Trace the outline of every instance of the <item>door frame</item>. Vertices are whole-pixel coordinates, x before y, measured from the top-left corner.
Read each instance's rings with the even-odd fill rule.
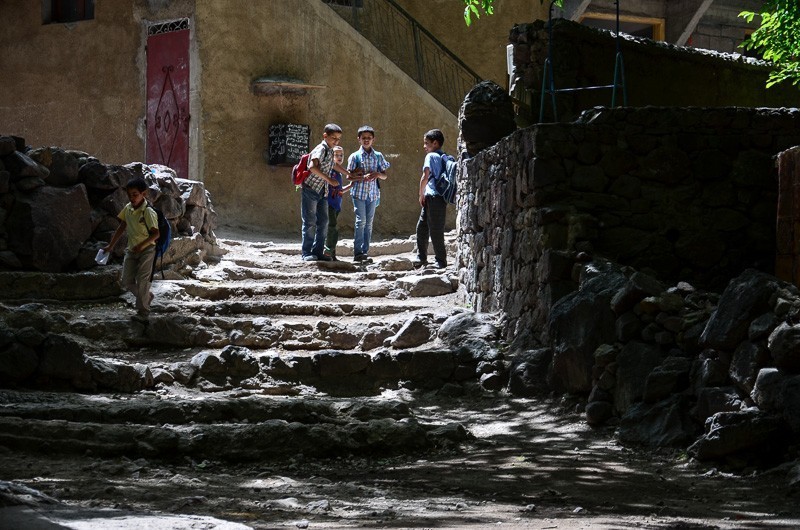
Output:
[[[147,57],[146,48],[150,36],[173,31],[189,30],[189,47],[188,51],[189,65],[189,84],[188,91],[190,120],[189,125],[188,148],[188,177],[193,180],[203,181],[202,169],[200,165],[200,122],[199,83],[200,79],[197,46],[194,30],[194,18],[190,15],[185,17],[163,20],[143,20],[142,70],[143,116],[140,129],[143,142],[143,159],[146,159],[148,146],[147,115],[148,96],[147,91]]]

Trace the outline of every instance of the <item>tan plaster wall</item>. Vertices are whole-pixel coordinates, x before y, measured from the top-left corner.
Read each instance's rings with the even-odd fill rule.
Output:
[[[463,21],[464,3],[460,0],[397,0],[397,3],[473,70],[485,79],[489,79],[507,89],[508,79],[506,60],[506,48],[510,29],[517,23],[524,23],[539,19],[547,20],[549,1],[542,5],[539,0],[495,0],[495,10],[492,16],[483,15],[478,19],[473,18],[472,26],[467,27]]]
[[[419,212],[417,195],[423,157],[422,135],[434,126],[443,129],[447,148],[454,150],[457,133],[457,119],[319,0],[274,0],[256,3],[248,0],[228,0],[224,2],[198,2],[195,27],[201,63],[202,108],[200,114],[203,151],[203,178],[224,224],[252,226],[269,232],[300,232],[300,197],[290,182],[290,167],[268,166],[263,157],[269,124],[286,122],[308,124],[311,128],[312,146],[320,142],[324,125],[332,121],[344,128],[343,145],[346,155],[357,149],[356,129],[366,122],[376,128],[376,146],[392,164],[387,181],[383,182],[381,204],[377,211],[374,228],[375,236],[413,234]],[[309,90],[308,95],[293,97],[253,95],[250,86],[253,79],[264,76],[286,76],[326,88]],[[346,196],[340,218],[342,237],[351,237],[353,220],[352,201]]]
[[[42,24],[41,2],[32,0],[3,0],[0,4],[0,80],[0,134],[22,135],[31,146],[52,145],[87,151],[107,163],[125,163],[143,158],[143,141],[137,134],[137,125],[144,111],[141,84],[137,71],[137,55],[140,45],[140,31],[133,18],[131,4],[127,2],[96,2],[95,19],[69,24]]]
[[[447,150],[454,151],[457,134],[457,119],[319,0],[270,0],[262,3],[245,0],[148,0],[96,2],[95,19],[71,24],[41,25],[41,4],[32,0],[3,0],[0,4],[0,50],[0,134],[22,135],[31,146],[53,145],[87,151],[106,163],[125,163],[144,160],[145,70],[146,25],[189,16],[191,36],[190,65],[192,75],[191,97],[190,176],[206,182],[222,224],[245,225],[271,232],[300,232],[299,196],[289,181],[290,168],[268,166],[263,158],[269,124],[286,122],[310,124],[313,145],[319,142],[324,123],[335,122],[343,127],[346,154],[357,149],[356,128],[367,122],[377,129],[376,146],[391,161],[390,177],[382,186],[382,198],[374,226],[376,236],[413,234],[419,211],[417,192],[423,157],[422,134],[434,126],[444,130]],[[249,88],[254,77],[284,75],[327,87],[309,92],[306,96],[255,96]],[[346,197],[340,223],[343,237],[352,236],[352,202]],[[448,224],[454,227],[453,211]]]

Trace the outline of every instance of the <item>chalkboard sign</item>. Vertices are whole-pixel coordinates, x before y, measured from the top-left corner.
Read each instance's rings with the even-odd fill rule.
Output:
[[[298,162],[302,155],[309,152],[310,127],[308,125],[294,124],[274,124],[269,127],[269,148],[268,163],[271,165],[293,165]]]

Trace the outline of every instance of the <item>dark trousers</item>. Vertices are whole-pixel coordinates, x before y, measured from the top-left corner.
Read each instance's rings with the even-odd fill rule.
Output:
[[[328,229],[325,247],[326,252],[330,252],[331,256],[336,256],[336,248],[338,243],[339,235],[337,225],[338,211],[329,205],[328,208]]]
[[[444,240],[444,232],[447,202],[441,197],[437,196],[427,196],[416,227],[416,231],[418,254],[418,258],[422,261],[427,261],[427,250],[429,237],[433,247],[437,264],[446,265],[446,250]]]

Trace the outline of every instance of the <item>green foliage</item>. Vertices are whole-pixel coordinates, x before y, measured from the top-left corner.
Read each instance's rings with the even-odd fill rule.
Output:
[[[744,11],[739,16],[745,19],[747,23],[752,23],[756,16],[760,17],[760,25],[742,45],[745,49],[755,50],[761,54],[764,59],[773,63],[773,69],[767,80],[767,88],[787,80],[796,86],[800,83],[800,3],[796,0],[765,0],[760,12]]]
[[[464,19],[467,26],[470,26],[472,22],[472,15],[479,19],[481,12],[491,16],[494,12],[494,0],[464,0],[465,7],[464,14]],[[552,0],[555,5],[559,7],[563,7],[563,0]],[[540,3],[543,3],[547,0],[540,0]]]

